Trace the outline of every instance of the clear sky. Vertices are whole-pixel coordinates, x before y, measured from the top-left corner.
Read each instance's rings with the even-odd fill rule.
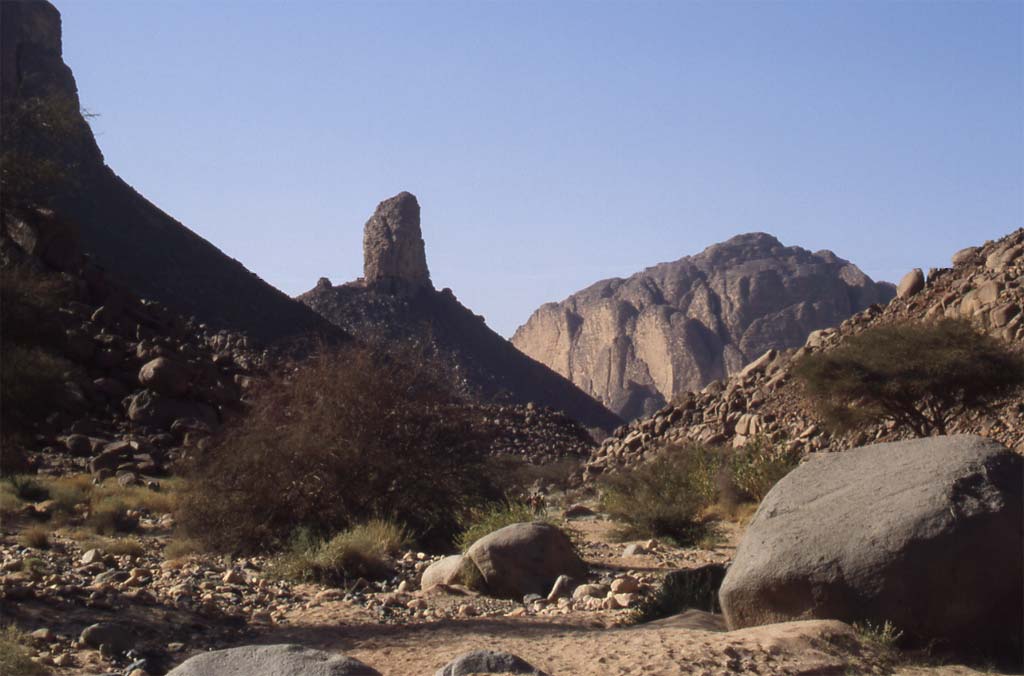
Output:
[[[430,271],[438,289],[446,286],[504,336],[509,335],[542,303],[559,299],[604,277],[624,276],[746,231],[769,231],[787,244],[835,251],[878,279],[896,280],[910,268],[948,265],[950,254],[1024,225],[1024,2],[612,2],[319,2],[55,0],[63,15],[65,59],[72,68],[108,164],[149,199],[274,285],[294,296],[327,275],[336,284],[362,275],[361,228],[379,201],[406,189],[419,196]]]

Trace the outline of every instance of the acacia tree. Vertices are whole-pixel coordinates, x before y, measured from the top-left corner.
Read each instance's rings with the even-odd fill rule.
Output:
[[[977,331],[965,320],[943,320],[933,323],[910,323],[876,327],[848,338],[836,349],[806,356],[797,363],[795,371],[826,423],[839,430],[888,419],[922,437],[937,432],[944,435],[951,419],[969,409],[982,406],[1024,382],[1024,361],[1003,342]]]

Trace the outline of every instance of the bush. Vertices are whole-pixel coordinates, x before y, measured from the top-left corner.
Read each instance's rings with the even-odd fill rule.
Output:
[[[729,480],[732,487],[739,497],[759,503],[774,485],[797,466],[800,460],[800,453],[796,450],[774,445],[766,437],[758,437],[734,452],[729,460]]]
[[[319,541],[307,531],[300,531],[294,538],[289,551],[275,558],[270,566],[278,576],[288,579],[338,585],[360,578],[371,580],[385,579],[392,571],[391,558],[410,542],[409,532],[402,526],[392,521],[375,519],[338,534],[326,541]]]
[[[256,397],[249,415],[228,428],[214,448],[193,461],[178,515],[183,534],[218,552],[265,550],[284,545],[288,534],[303,528],[322,538],[384,514],[408,525],[419,538],[452,541],[461,512],[496,495],[484,463],[490,439],[470,410],[459,404],[443,380],[419,364],[353,347],[335,352],[324,351],[297,368],[289,377],[274,377]]]
[[[9,491],[20,500],[26,502],[39,502],[50,498],[50,492],[42,483],[32,476],[20,475],[12,475],[7,478],[7,483],[9,487]]]
[[[51,544],[49,538],[49,529],[44,526],[36,525],[25,529],[18,535],[18,541],[21,546],[36,549],[45,550],[50,548]]]
[[[28,642],[25,635],[12,625],[9,625],[0,629],[0,674],[24,676],[44,676],[47,672],[45,668],[32,660],[29,652],[26,646]]]
[[[936,432],[945,435],[948,421],[966,409],[982,405],[1024,382],[1024,361],[1000,341],[978,332],[966,320],[943,320],[927,324],[900,324],[873,328],[848,338],[835,349],[806,356],[797,363],[795,372],[816,404],[823,421],[837,430],[846,430],[862,424],[888,419],[920,436]]]
[[[138,519],[128,514],[130,508],[127,502],[122,498],[115,495],[108,495],[91,498],[89,512],[85,522],[86,527],[98,534],[105,535],[112,535],[118,533],[126,533],[134,531],[138,525]]]
[[[718,476],[723,462],[723,453],[697,445],[668,447],[652,460],[634,469],[609,476],[603,481],[602,509],[622,524],[616,534],[623,539],[658,537],[669,538],[681,546],[696,543],[714,527],[702,512],[717,499]]]
[[[463,530],[456,539],[456,545],[465,553],[474,542],[488,534],[511,524],[534,521],[542,517],[534,512],[533,508],[528,503],[512,500],[507,500],[503,502],[493,503],[474,508],[469,510],[462,519],[460,524]]]

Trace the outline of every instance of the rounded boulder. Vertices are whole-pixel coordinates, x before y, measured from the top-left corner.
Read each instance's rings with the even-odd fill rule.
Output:
[[[720,602],[730,629],[803,619],[834,619],[850,622],[892,623],[907,636],[973,652],[1019,654],[1024,612],[1024,544],[1024,458],[994,442],[978,436],[959,435],[880,444],[814,457],[783,478],[767,495],[751,522],[720,589]]]
[[[554,583],[561,574],[577,579],[584,579],[587,574],[587,566],[576,552],[568,536],[555,526],[540,522],[512,524],[491,533],[476,541],[467,551],[466,556],[478,569],[488,593],[498,597],[519,599],[531,593],[546,596]]]

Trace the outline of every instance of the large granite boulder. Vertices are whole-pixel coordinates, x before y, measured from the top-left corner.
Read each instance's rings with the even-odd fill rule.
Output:
[[[369,667],[356,659],[296,645],[283,644],[279,645],[256,646],[252,645],[204,653],[190,658],[168,673],[168,676],[380,676],[380,672]]]
[[[631,419],[650,414],[689,391],[697,391],[710,382],[735,373],[770,349],[799,348],[813,330],[834,326],[872,304],[889,302],[896,290],[889,284],[874,282],[851,263],[828,251],[811,252],[802,248],[782,245],[775,237],[764,233],[749,233],[707,248],[702,253],[648,268],[625,279],[602,280],[560,302],[542,305],[515,333],[511,341],[522,352],[553,369],[622,417]]]
[[[910,637],[971,650],[1019,653],[1022,628],[1024,505],[1024,459],[999,444],[978,436],[962,435],[880,444],[811,458],[783,479],[769,492],[753,518],[720,589],[720,601],[730,629],[801,619],[821,618],[893,624]]]
[[[587,576],[587,566],[576,552],[568,536],[555,526],[540,522],[512,524],[491,533],[476,541],[467,551],[466,556],[478,569],[487,593],[500,597],[518,599],[530,594],[546,595],[561,574],[580,580]]]
[[[393,293],[412,293],[421,288],[432,288],[425,256],[425,248],[420,225],[420,207],[415,196],[407,192],[402,192],[397,195],[381,202],[364,227],[364,279],[367,286]]]

